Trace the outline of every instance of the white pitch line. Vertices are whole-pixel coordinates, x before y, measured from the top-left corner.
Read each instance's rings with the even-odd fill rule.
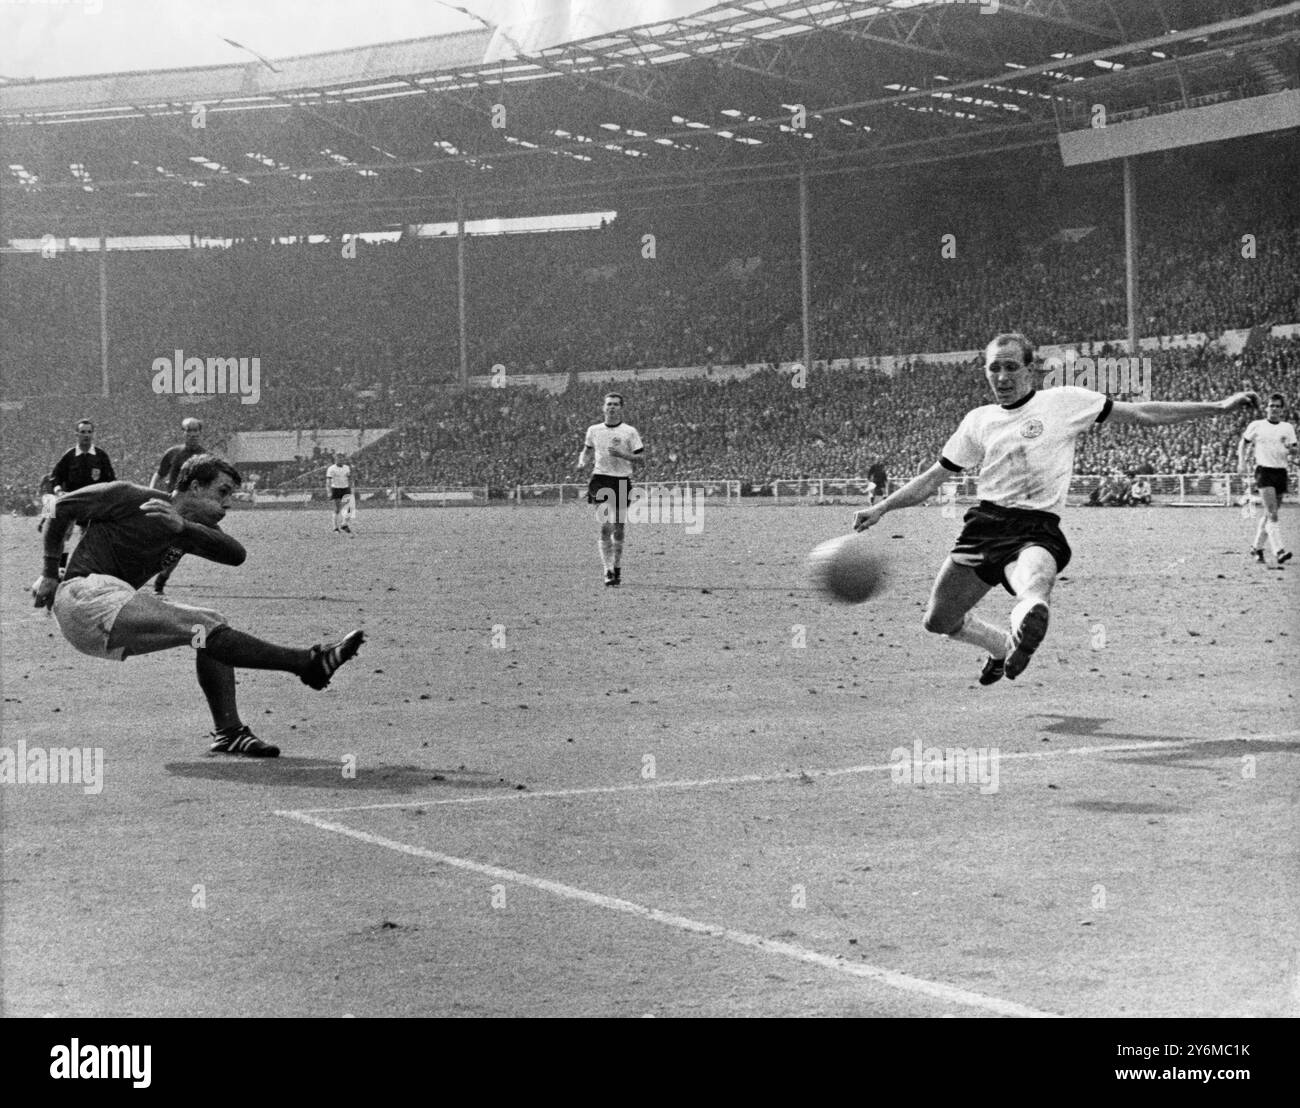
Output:
[[[276,815],[294,816],[304,813],[325,813],[521,801],[634,792],[655,792],[664,790],[775,783],[792,780],[829,778],[892,770],[894,762],[826,769],[699,779],[674,780],[529,792],[517,791],[480,796],[398,801],[372,804],[277,811]],[[1166,740],[999,754],[1000,761],[1022,760],[1164,749],[1233,741],[1252,742],[1300,738],[1300,730],[1280,733],[1257,735],[1237,735],[1192,739]]]
[[[867,980],[943,1002],[986,1010],[1002,1016],[1061,1018],[1056,1014],[1012,1002],[865,963],[848,962],[813,950],[758,935],[692,919],[614,897],[499,867],[444,854],[317,818],[303,812],[277,812],[283,816],[372,845],[504,881],[668,926],[685,932],[723,940],[753,950],[759,950]]]

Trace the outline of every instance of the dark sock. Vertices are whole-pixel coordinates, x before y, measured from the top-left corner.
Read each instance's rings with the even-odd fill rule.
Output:
[[[214,659],[231,667],[277,670],[302,675],[309,659],[309,651],[305,649],[284,647],[269,643],[245,633],[224,625],[207,634],[205,645],[200,652],[205,652]]]
[[[233,668],[217,660],[202,650],[196,650],[196,667],[199,684],[208,702],[216,730],[220,733],[237,729],[241,724],[236,704],[236,682]]]

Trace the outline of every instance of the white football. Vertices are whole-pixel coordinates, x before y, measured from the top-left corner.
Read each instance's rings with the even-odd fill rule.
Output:
[[[809,555],[809,568],[814,584],[825,593],[836,600],[848,603],[860,603],[878,594],[886,584],[888,577],[887,562],[875,547],[874,541],[865,534],[849,534],[832,539],[816,547]]]

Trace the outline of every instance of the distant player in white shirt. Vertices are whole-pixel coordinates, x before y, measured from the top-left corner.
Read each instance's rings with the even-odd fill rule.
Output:
[[[352,533],[350,525],[354,517],[354,493],[352,475],[352,467],[346,463],[344,454],[335,451],[335,462],[328,467],[326,473],[326,487],[333,503],[334,531]]]
[[[623,421],[623,396],[611,392],[604,397],[604,421],[590,426],[587,430],[583,448],[576,463],[579,471],[593,458],[593,474],[589,483],[587,501],[596,505],[601,528],[599,545],[606,587],[619,587],[621,583],[621,562],[626,532],[626,523],[634,464],[643,460],[643,444],[636,429]]]
[[[1279,527],[1278,514],[1282,498],[1288,490],[1288,462],[1297,445],[1296,431],[1291,423],[1281,419],[1285,404],[1283,394],[1273,393],[1268,400],[1265,419],[1252,421],[1245,430],[1239,443],[1238,456],[1238,471],[1246,474],[1246,451],[1248,443],[1254,446],[1255,458],[1255,481],[1265,510],[1259,522],[1250,553],[1259,562],[1264,563],[1263,538],[1267,533],[1278,567],[1291,559],[1292,553],[1285,549]]]
[[[1034,351],[1023,334],[998,334],[986,349],[985,370],[997,403],[970,410],[934,465],[881,503],[856,513],[855,531],[872,527],[889,511],[922,504],[958,472],[979,465],[979,504],[966,512],[962,533],[937,576],[924,618],[925,629],[986,650],[989,655],[979,679],[983,686],[1020,675],[1047,634],[1050,596],[1057,577],[1070,560],[1071,550],[1059,526],[1059,511],[1067,496],[1077,438],[1101,422],[1155,426],[1219,415],[1259,401],[1255,393],[1239,393],[1218,402],[1117,402],[1097,392],[1071,386],[1036,390],[1032,382]],[[973,615],[972,610],[988,590],[999,583],[1016,598],[1007,631]]]

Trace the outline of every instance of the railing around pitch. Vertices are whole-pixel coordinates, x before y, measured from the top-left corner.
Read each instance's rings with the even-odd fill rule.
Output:
[[[1242,503],[1253,487],[1253,477],[1230,473],[1147,474],[1150,504],[1165,506],[1228,506]],[[827,478],[773,481],[769,486],[747,486],[742,502],[783,504],[866,503],[871,494],[865,479]],[[1106,475],[1072,475],[1066,504],[1077,506],[1094,504],[1108,506],[1118,500],[1133,503],[1132,484],[1122,486]],[[978,498],[978,477],[960,476],[943,484],[932,503],[974,503]],[[907,483],[905,479],[890,478],[887,492],[892,493]],[[874,494],[878,500],[884,494],[878,489]]]
[[[379,508],[411,508],[485,506],[489,500],[488,487],[389,486],[385,487],[361,487],[356,490],[358,512]],[[254,508],[307,508],[328,506],[333,501],[323,489],[277,489],[273,490],[255,490],[239,494],[235,503]]]
[[[688,494],[693,498],[703,497],[711,504],[731,503],[741,495],[741,482],[732,480],[643,481],[633,478],[633,497],[647,497],[656,502],[682,498]],[[581,503],[585,502],[588,485],[583,483],[516,485],[508,499],[512,505],[518,507]]]
[[[750,482],[729,479],[668,482],[633,482],[634,498],[645,498],[653,505],[689,499],[719,506],[850,504],[862,505],[899,490],[908,479],[890,478],[885,489],[873,489],[868,479],[839,477]],[[502,490],[477,487],[402,486],[358,489],[358,509],[476,506],[549,506],[585,503],[586,483],[523,484]],[[1188,507],[1241,505],[1252,492],[1254,478],[1227,472],[1147,475],[1151,505]],[[237,502],[248,508],[307,508],[328,505],[331,501],[323,489],[303,490],[264,490],[239,494]],[[1071,478],[1067,500],[1068,506],[1107,505],[1115,501],[1116,484],[1104,475],[1076,475]],[[931,504],[969,504],[978,500],[978,478],[962,475],[946,482],[932,499]],[[1124,502],[1132,503],[1131,489]]]

